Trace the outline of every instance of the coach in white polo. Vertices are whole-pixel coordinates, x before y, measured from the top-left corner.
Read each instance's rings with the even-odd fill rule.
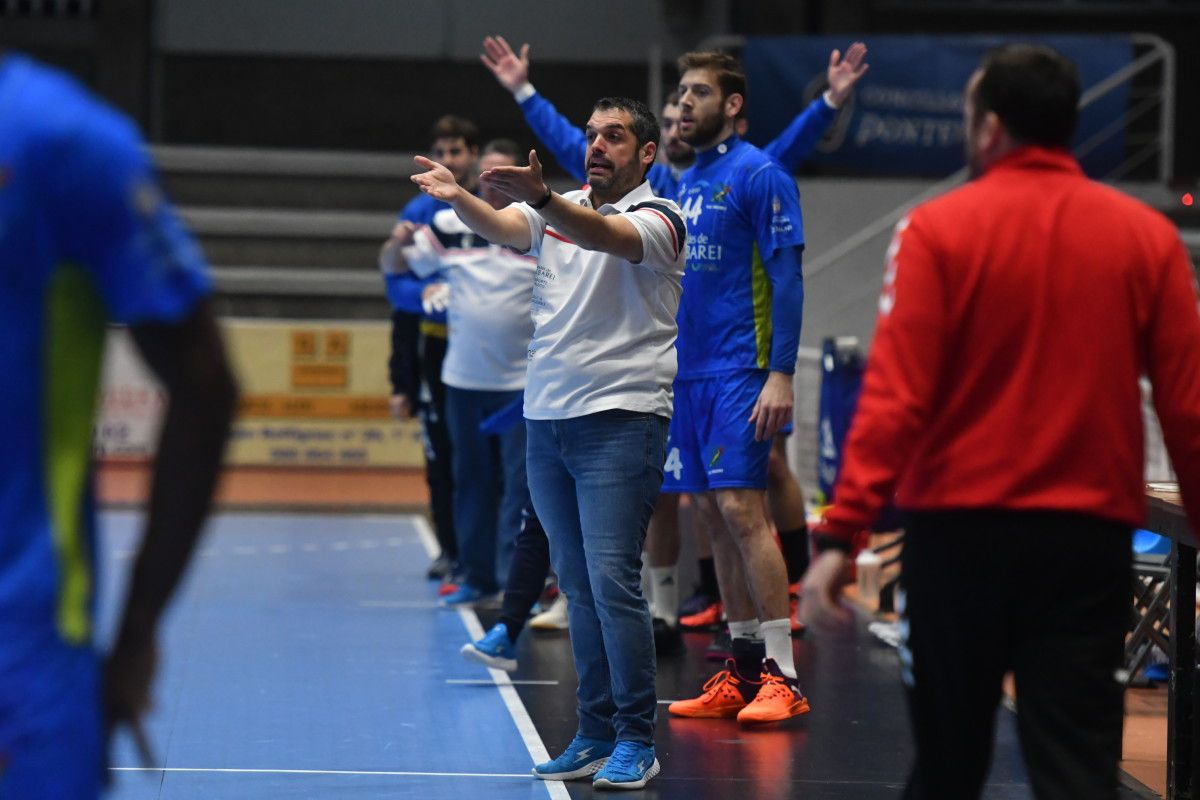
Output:
[[[413,178],[425,193],[450,203],[462,220],[484,239],[538,256],[532,303],[535,328],[529,351],[525,401],[528,441],[527,471],[532,501],[550,539],[552,561],[568,598],[572,647],[579,677],[577,734],[561,756],[534,768],[535,775],[556,781],[594,776],[595,788],[640,788],[659,771],[653,744],[656,705],[653,639],[650,615],[640,587],[641,552],[647,523],[662,482],[667,424],[672,408],[677,313],[685,258],[685,226],[675,203],[655,197],[644,176],[654,160],[660,128],[646,105],[621,97],[598,101],[587,126],[586,168],[589,184],[585,189],[557,196],[545,185],[536,153],[530,153],[530,167],[500,167],[480,177],[521,203],[498,211],[459,187],[448,170],[423,157],[416,160],[428,171]]]

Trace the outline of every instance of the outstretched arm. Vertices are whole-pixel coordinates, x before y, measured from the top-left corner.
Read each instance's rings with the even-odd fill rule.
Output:
[[[790,171],[795,172],[811,154],[817,142],[835,119],[837,109],[842,106],[861,77],[867,72],[869,65],[865,63],[867,48],[862,42],[853,42],[843,58],[836,48],[831,54],[827,75],[829,89],[809,104],[801,114],[797,116],[779,136],[763,148]]]
[[[523,214],[515,208],[495,209],[487,203],[459,186],[448,169],[425,157],[417,156],[414,160],[425,172],[412,176],[412,180],[427,194],[450,204],[462,221],[478,235],[493,244],[512,247],[523,252],[528,251],[532,243],[532,236],[527,222]]]
[[[530,151],[528,167],[498,167],[481,174],[481,180],[489,181],[505,194],[519,202],[526,202],[534,206],[545,221],[584,249],[606,252],[636,263],[642,260],[644,253],[642,238],[635,226],[621,215],[604,216],[590,208],[571,203],[551,191],[544,182],[540,162],[535,151]]]
[[[584,163],[587,143],[584,132],[564,117],[551,102],[537,92],[528,80],[529,64],[529,44],[523,44],[518,56],[504,38],[488,36],[483,42],[484,51],[479,58],[502,86],[511,92],[524,114],[527,124],[568,173],[582,183],[586,182]]]

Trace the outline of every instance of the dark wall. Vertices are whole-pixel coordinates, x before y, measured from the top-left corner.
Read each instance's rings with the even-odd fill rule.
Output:
[[[162,61],[162,139],[166,142],[394,151],[425,150],[429,127],[441,114],[456,113],[476,120],[486,138],[505,136],[529,145],[533,140],[516,104],[482,65],[440,62],[190,56],[174,56]],[[533,75],[537,88],[581,127],[589,116],[593,100],[617,93],[641,98],[646,94],[647,74],[643,67],[537,63]]]

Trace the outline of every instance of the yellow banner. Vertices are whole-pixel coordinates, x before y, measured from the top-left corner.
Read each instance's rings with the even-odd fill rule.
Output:
[[[242,396],[226,462],[233,465],[417,467],[424,463],[421,433],[417,422],[397,423],[389,417],[387,364],[390,353],[390,327],[388,322],[297,323],[224,320],[221,326]],[[125,329],[110,330],[101,398],[101,411],[96,430],[96,454],[102,458],[150,458],[165,406],[165,394],[143,364]]]
[[[241,384],[242,400],[229,453],[229,463],[263,465],[410,467],[423,465],[420,429],[416,423],[399,424],[389,417],[387,364],[390,353],[390,325],[386,322],[295,323],[236,320],[223,325],[230,356]]]

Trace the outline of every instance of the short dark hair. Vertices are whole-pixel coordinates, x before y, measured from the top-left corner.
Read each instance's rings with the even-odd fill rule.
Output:
[[[699,69],[712,72],[722,93],[722,100],[733,94],[739,94],[746,98],[747,82],[745,71],[737,59],[725,53],[717,52],[689,52],[680,57],[677,64],[680,75],[690,70]]]
[[[501,155],[511,158],[515,164],[520,165],[524,164],[525,155],[518,144],[514,140],[506,138],[498,138],[490,141],[485,144],[480,154],[484,156],[495,153]]]
[[[636,139],[639,148],[650,142],[657,143],[660,137],[660,127],[656,116],[644,102],[624,97],[605,97],[596,102],[593,111],[623,110],[631,116],[631,129]]]
[[[1020,143],[1066,148],[1070,146],[1077,122],[1080,91],[1080,80],[1076,64],[1056,50],[1047,46],[1026,44],[1010,44],[991,49],[980,62],[980,76],[973,89],[972,99],[976,121],[989,111],[996,114],[1010,135]]]
[[[667,94],[663,104],[675,106],[679,105],[680,100],[680,96],[677,90],[673,90]]]
[[[437,120],[430,131],[430,142],[433,143],[440,139],[451,139],[462,138],[468,149],[478,148],[480,136],[478,127],[470,120],[454,115],[445,115]]]

